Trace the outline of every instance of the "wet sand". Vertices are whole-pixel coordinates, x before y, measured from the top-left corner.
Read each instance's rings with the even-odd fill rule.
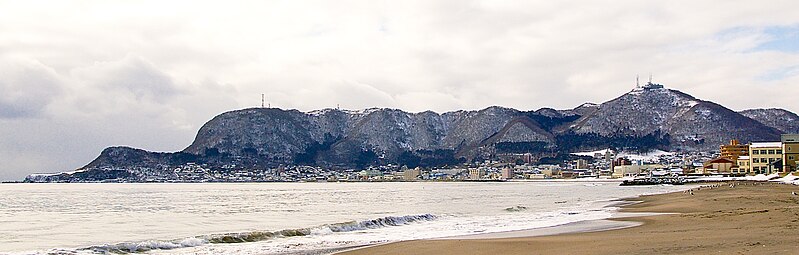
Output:
[[[349,255],[372,254],[799,254],[799,196],[793,195],[791,191],[799,193],[799,186],[767,183],[735,182],[740,184],[731,189],[728,184],[717,184],[718,187],[693,189],[693,195],[681,192],[648,196],[631,199],[642,202],[624,206],[621,212],[648,212],[668,214],[619,218],[614,220],[644,223],[639,226],[603,231],[520,237],[518,233],[505,238],[425,240],[406,241],[357,249],[340,253]]]

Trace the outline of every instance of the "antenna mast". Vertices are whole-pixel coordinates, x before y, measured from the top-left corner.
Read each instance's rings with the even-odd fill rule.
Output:
[[[262,93],[262,103],[261,107],[264,108],[265,108],[265,94]]]
[[[640,88],[639,77],[639,75],[636,75],[636,88]]]

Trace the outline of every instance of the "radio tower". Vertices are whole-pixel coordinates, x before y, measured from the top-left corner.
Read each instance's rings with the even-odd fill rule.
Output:
[[[639,77],[639,75],[636,75],[636,88],[640,88]]]

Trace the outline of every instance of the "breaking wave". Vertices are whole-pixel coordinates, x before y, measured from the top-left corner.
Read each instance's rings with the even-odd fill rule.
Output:
[[[362,221],[352,221],[332,224],[328,224],[310,228],[290,229],[275,231],[259,231],[236,233],[217,234],[193,237],[168,241],[155,241],[131,242],[94,246],[81,249],[80,250],[103,254],[114,253],[119,254],[145,252],[153,250],[163,250],[192,247],[213,243],[234,243],[255,242],[278,238],[327,234],[332,233],[358,231],[388,227],[405,225],[418,222],[431,221],[435,220],[437,216],[430,214],[420,214],[422,215],[391,216]]]
[[[524,206],[516,206],[512,207],[506,208],[504,210],[508,212],[518,212],[527,210],[528,208]]]
[[[290,229],[271,232],[258,232],[236,233],[209,236],[207,239],[210,243],[231,243],[254,242],[280,237],[305,236],[315,234],[321,234],[329,232],[346,232],[380,228],[385,227],[405,225],[410,223],[435,220],[437,217],[431,214],[424,214],[420,215],[412,215],[396,217],[392,216],[362,221],[358,222],[354,221],[324,225],[318,227],[297,229]]]
[[[93,246],[81,249],[78,250],[91,251],[94,253],[106,254],[111,253],[127,253],[146,252],[152,250],[163,250],[198,246],[203,245],[208,243],[208,240],[196,237],[167,241],[158,241],[130,242],[105,245]]]

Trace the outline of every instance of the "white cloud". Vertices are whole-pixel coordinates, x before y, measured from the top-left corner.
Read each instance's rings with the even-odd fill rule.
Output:
[[[794,13],[799,5],[793,1],[773,1],[768,4],[753,1],[644,2],[640,1],[328,1],[8,1],[0,4],[0,115],[0,179],[18,179],[32,171],[70,170],[87,162],[105,146],[128,145],[154,150],[178,150],[189,144],[199,126],[219,112],[259,105],[262,92],[274,106],[307,110],[340,106],[344,108],[393,107],[411,111],[473,109],[494,105],[530,110],[542,107],[570,108],[585,102],[604,102],[632,89],[635,75],[654,73],[656,81],[732,108],[779,107],[799,112],[799,103],[791,97],[797,89],[799,53],[757,48],[775,37],[766,32],[770,27],[797,26],[799,19]]]
[[[61,93],[60,82],[52,70],[34,61],[24,61],[0,60],[0,118],[23,118],[38,117],[50,103],[53,98]]]
[[[163,102],[172,98],[182,92],[176,86],[170,77],[159,70],[152,64],[141,58],[131,56],[127,56],[120,61],[96,63],[89,67],[77,69],[71,73],[80,80],[89,82],[95,89],[102,90],[114,90],[129,93],[137,100],[145,100],[150,101]]]

